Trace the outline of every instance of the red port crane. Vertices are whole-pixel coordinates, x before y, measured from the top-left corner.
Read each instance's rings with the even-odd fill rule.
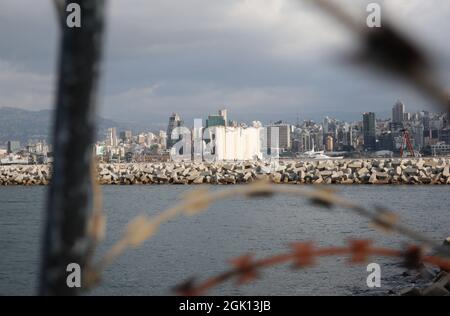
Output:
[[[411,157],[416,157],[416,154],[414,150],[410,140],[410,136],[409,132],[405,129],[403,129],[402,131],[401,129],[402,135],[402,143],[400,149],[400,157],[403,157],[404,149],[406,145],[407,150],[408,150]]]

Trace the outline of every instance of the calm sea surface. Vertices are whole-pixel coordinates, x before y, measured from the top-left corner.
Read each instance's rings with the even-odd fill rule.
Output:
[[[137,249],[129,250],[106,270],[101,285],[90,293],[98,295],[172,295],[171,287],[192,276],[203,278],[227,269],[229,259],[250,252],[259,257],[266,256],[284,251],[291,242],[302,240],[315,240],[320,246],[339,245],[349,238],[376,238],[379,245],[394,247],[402,245],[407,240],[396,235],[383,235],[369,227],[366,220],[342,209],[327,211],[313,207],[301,198],[278,196],[270,199],[260,198],[250,200],[240,197],[216,203],[206,212],[194,217],[179,217],[163,225],[156,236]],[[0,187],[0,295],[30,295],[36,293],[46,187]],[[225,284],[209,293],[217,295],[364,295],[379,294],[408,284],[400,275],[404,270],[392,260],[375,258],[371,261],[380,263],[382,271],[382,287],[374,291],[366,287],[366,266],[347,266],[344,258],[327,258],[320,260],[321,265],[305,270],[292,271],[287,265],[266,269],[256,282],[237,288],[230,283]],[[450,188],[446,186],[339,186],[334,188],[347,198],[363,204],[381,204],[397,211],[405,223],[439,241],[450,235]],[[99,252],[104,253],[119,237],[123,228],[130,219],[141,213],[155,214],[176,203],[182,193],[196,188],[191,186],[104,186],[103,190],[105,211],[107,215],[107,236]],[[225,188],[217,186],[212,191]]]

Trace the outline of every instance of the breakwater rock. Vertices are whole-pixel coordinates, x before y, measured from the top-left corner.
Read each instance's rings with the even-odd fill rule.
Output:
[[[51,167],[48,165],[14,165],[6,166],[0,165],[0,186],[3,185],[45,185],[49,184],[51,176]]]
[[[205,163],[184,162],[111,164],[101,164],[97,165],[98,181],[102,184],[200,184],[204,183],[219,184],[228,184],[247,183],[257,180],[265,179],[277,183],[284,183],[301,184],[305,183],[318,184],[450,184],[450,158],[425,158],[421,159],[368,159],[346,160],[281,160],[275,168],[264,162],[227,162]],[[12,166],[0,166],[0,185],[45,185],[49,183],[51,175],[51,165],[14,165]]]
[[[402,289],[398,294],[402,296],[450,296],[450,272],[442,270],[433,271],[433,269],[422,264],[421,269],[417,270],[415,276],[410,274],[412,271],[404,272],[403,276],[410,278],[413,277],[412,281],[413,287]],[[447,237],[440,248],[435,250],[434,255],[438,255],[443,258],[450,258],[450,237]],[[420,285],[424,280],[429,280],[425,285]]]

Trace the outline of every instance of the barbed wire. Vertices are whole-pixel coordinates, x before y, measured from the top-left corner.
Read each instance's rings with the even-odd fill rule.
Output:
[[[348,246],[338,247],[315,247],[313,242],[299,242],[291,244],[291,251],[271,256],[263,259],[255,260],[251,254],[247,254],[230,261],[232,268],[224,272],[196,284],[196,278],[191,278],[181,284],[174,287],[173,289],[176,294],[187,296],[194,296],[207,294],[208,291],[230,280],[235,279],[237,287],[255,280],[261,275],[261,270],[272,266],[291,263],[291,268],[297,270],[297,269],[310,267],[315,265],[317,259],[321,257],[338,256],[349,256],[348,264],[363,264],[372,256],[393,257],[402,259],[403,266],[409,269],[419,269],[426,263],[436,266],[446,271],[450,271],[450,260],[436,256],[424,256],[421,247],[413,245],[406,248],[406,250],[402,250],[378,247],[372,247],[372,240],[350,240]]]

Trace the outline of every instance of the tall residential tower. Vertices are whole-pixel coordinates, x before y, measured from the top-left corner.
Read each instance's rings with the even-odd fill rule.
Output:
[[[363,128],[364,144],[364,148],[369,151],[375,151],[376,149],[376,126],[375,113],[371,112],[368,112],[363,114]]]
[[[178,140],[174,140],[171,138],[172,134],[172,131],[177,127],[181,127],[183,124],[183,122],[179,114],[175,113],[171,113],[173,114],[170,116],[168,125],[167,130],[167,136],[166,145],[169,150]]]

